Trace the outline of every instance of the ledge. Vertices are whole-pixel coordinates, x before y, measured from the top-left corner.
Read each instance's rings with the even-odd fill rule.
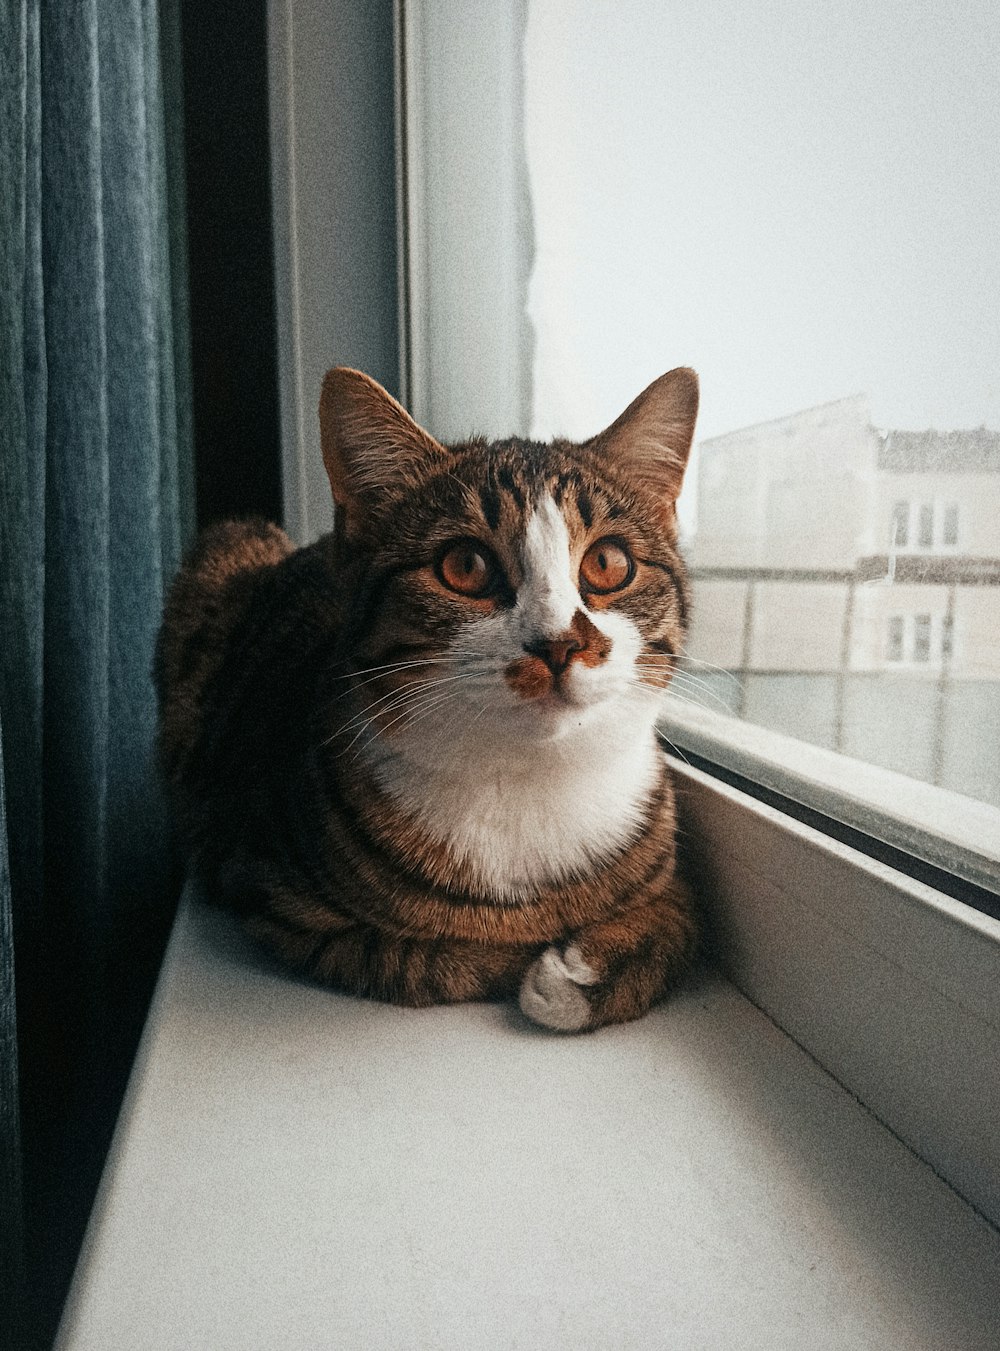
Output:
[[[996,896],[1000,889],[1000,808],[756,725],[669,695],[665,700],[659,726],[662,738],[683,759],[686,750],[775,790],[789,798],[956,875]]]
[[[208,910],[190,894],[183,900],[57,1343],[59,1351],[324,1348],[727,1348],[798,1351],[816,1348],[996,1348],[1000,1237],[940,1179],[732,986],[718,978],[683,993],[639,1023],[575,1039],[540,1033],[505,1006],[472,1005],[416,1011],[358,1001],[287,977],[251,948],[228,916]]]

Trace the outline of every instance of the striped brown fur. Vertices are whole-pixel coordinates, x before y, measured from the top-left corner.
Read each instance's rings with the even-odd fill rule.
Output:
[[[460,680],[493,682],[515,706],[512,714],[483,705],[484,745],[495,746],[522,704],[558,703],[565,685],[600,674],[614,647],[604,615],[642,636],[633,683],[650,693],[666,686],[683,639],[688,607],[687,581],[677,549],[674,505],[693,430],[698,388],[690,371],[662,376],[608,431],[586,443],[477,440],[441,447],[368,377],[338,368],[327,376],[321,408],[324,456],[337,508],[334,533],[298,550],[280,529],[261,522],[227,523],[205,532],[168,597],[157,655],[161,760],[183,837],[211,895],[239,910],[249,930],[293,967],[342,990],[410,1005],[514,997],[548,947],[586,967],[584,1029],[638,1017],[673,986],[690,964],[699,933],[692,899],[675,866],[675,794],[662,756],[622,844],[585,866],[519,883],[509,895],[491,891],[475,858],[435,835],[381,771],[423,717],[446,738],[472,736],[470,706],[457,698]],[[567,627],[490,663],[481,653],[461,654],[464,638],[517,613],[526,584],[525,524],[543,501],[558,507],[572,569],[595,539],[620,540],[634,568],[627,587],[609,594],[583,592]],[[456,595],[442,580],[442,557],[454,541],[471,540],[494,572],[486,594]],[[503,794],[503,781],[493,774],[491,792]]]

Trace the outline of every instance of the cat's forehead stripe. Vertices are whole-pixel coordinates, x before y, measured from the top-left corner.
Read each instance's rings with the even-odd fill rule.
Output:
[[[479,498],[485,520],[490,529],[495,531],[499,526],[501,514],[501,501],[498,493],[491,481],[479,485]]]
[[[554,483],[552,489],[553,500],[562,507],[567,495],[571,495],[585,529],[589,530],[592,526],[594,513],[591,495],[578,470],[560,473]]]
[[[553,634],[567,630],[580,604],[579,595],[571,579],[571,543],[566,521],[551,495],[546,493],[539,500],[527,523],[523,548],[525,582],[520,594],[520,602],[525,621],[532,630]]]
[[[526,525],[524,549],[524,556],[527,572],[537,574],[565,566],[568,573],[570,553],[570,539],[566,523],[562,513],[551,495],[545,494],[538,502]]]

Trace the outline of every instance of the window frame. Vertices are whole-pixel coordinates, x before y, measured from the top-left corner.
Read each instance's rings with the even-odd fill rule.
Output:
[[[990,1052],[996,1041],[995,991],[1000,980],[1000,917],[973,909],[968,901],[996,894],[997,862],[966,849],[963,875],[949,851],[921,861],[919,849],[879,855],[879,836],[858,828],[852,838],[837,838],[844,796],[833,782],[813,796],[806,821],[790,793],[780,800],[761,762],[741,761],[749,770],[738,784],[726,767],[748,734],[772,736],[744,723],[727,757],[677,720],[664,724],[681,790],[682,832],[707,882],[719,920],[721,963],[734,982],[994,1223],[1000,1223],[1000,1143],[986,1107],[1000,1095],[1000,1068]],[[399,319],[397,384],[418,418],[456,401],[451,389],[440,404],[430,396],[436,371],[447,370],[446,348],[431,349],[426,324],[433,305],[434,272],[428,265],[428,199],[423,156],[415,143],[425,111],[413,74],[423,7],[419,0],[394,0],[396,54],[394,78],[396,156],[389,183],[381,165],[381,190],[396,193],[399,267],[383,280]],[[316,271],[315,218],[288,176],[275,192],[276,267],[279,275],[280,351],[285,418],[282,449],[291,524],[317,489],[318,449],[308,463],[303,447],[316,433],[303,430],[310,372],[342,350],[309,350],[310,336],[295,328],[294,296],[317,284],[333,299],[344,282]],[[526,249],[507,231],[504,246],[486,257],[465,222],[448,237],[456,275],[487,267],[491,285],[514,295],[522,283]],[[289,107],[291,6],[273,5],[272,41],[279,56],[271,72],[274,161],[290,175],[293,161]],[[328,82],[313,65],[296,70],[296,107],[317,108],[328,98]],[[514,183],[523,169],[519,137],[507,133],[497,139],[497,153],[508,157],[495,182]],[[491,321],[508,325],[501,341],[516,346],[518,315],[506,305]],[[510,79],[479,82],[480,98],[511,98]],[[337,7],[316,6],[310,21],[334,34]],[[506,0],[511,35],[524,15],[521,0]],[[902,856],[932,870],[913,876],[900,866]],[[860,1027],[850,1014],[858,1000],[872,1017]],[[365,316],[344,313],[347,339]],[[909,539],[919,503],[907,502]],[[913,552],[912,546],[897,541],[893,552]],[[980,1090],[971,1103],[963,1082]],[[881,822],[892,817],[886,801]]]

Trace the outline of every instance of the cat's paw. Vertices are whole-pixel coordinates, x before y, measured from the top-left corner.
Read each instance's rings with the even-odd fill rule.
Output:
[[[535,1023],[558,1031],[577,1031],[586,1026],[591,1014],[590,1003],[582,987],[594,984],[598,977],[583,960],[578,948],[571,944],[563,953],[554,947],[547,948],[528,968],[520,989],[519,1002],[522,1012]]]

